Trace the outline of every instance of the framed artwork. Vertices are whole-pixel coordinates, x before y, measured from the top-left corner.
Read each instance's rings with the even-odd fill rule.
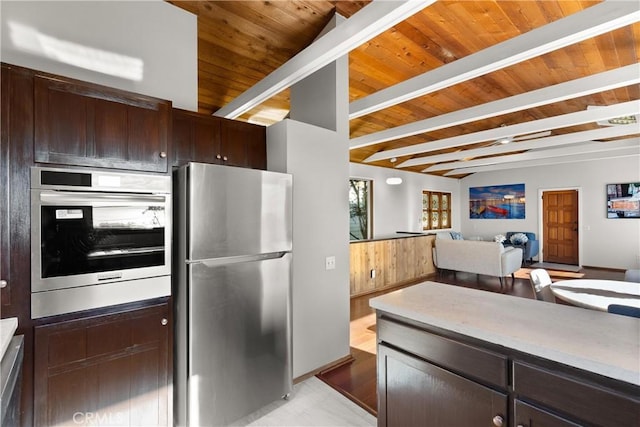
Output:
[[[640,182],[634,183],[606,184],[607,198],[607,218],[613,219],[616,218],[640,218]]]
[[[469,213],[471,219],[525,219],[525,183],[520,184],[502,185],[469,188]]]

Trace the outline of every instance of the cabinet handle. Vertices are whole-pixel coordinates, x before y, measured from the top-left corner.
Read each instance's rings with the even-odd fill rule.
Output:
[[[503,416],[497,415],[493,417],[492,422],[493,420],[493,425],[497,427],[502,427],[504,422]]]
[[[168,324],[168,320],[166,318],[162,318],[161,323],[164,327],[165,326]]]
[[[517,427],[526,427],[526,426],[522,424],[518,424]]]
[[[228,159],[227,156],[224,156],[223,159],[225,161],[229,160]]]
[[[0,280],[0,288],[5,288],[8,284],[9,283],[5,280]]]
[[[160,158],[165,158],[167,157],[167,153],[163,151],[162,150],[159,154]]]
[[[217,154],[216,156],[216,160],[217,158],[218,160],[222,158],[223,157],[219,154]]]

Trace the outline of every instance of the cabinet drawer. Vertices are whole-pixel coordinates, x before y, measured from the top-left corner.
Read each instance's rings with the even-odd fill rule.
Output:
[[[514,402],[514,424],[518,427],[534,427],[538,426],[551,427],[580,427],[580,425],[545,411],[516,399]]]
[[[513,374],[514,378],[514,390],[521,400],[528,400],[569,415],[579,420],[586,420],[591,424],[606,426],[635,426],[640,425],[640,400],[617,391],[586,382],[520,362],[514,362]]]
[[[445,338],[408,325],[397,323],[381,316],[377,320],[378,342],[384,342],[412,353],[435,364],[488,384],[494,385],[504,389],[507,389],[507,374],[508,362],[507,357],[493,352]]]

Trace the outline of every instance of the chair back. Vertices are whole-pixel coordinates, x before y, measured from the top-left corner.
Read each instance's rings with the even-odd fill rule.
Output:
[[[618,304],[610,304],[607,311],[610,313],[628,316],[633,317],[640,318],[640,308],[631,306],[627,306]]]
[[[537,300],[549,302],[556,302],[555,297],[552,292],[549,286],[552,282],[550,277],[548,273],[545,269],[535,269],[530,272],[530,280],[534,294]]]

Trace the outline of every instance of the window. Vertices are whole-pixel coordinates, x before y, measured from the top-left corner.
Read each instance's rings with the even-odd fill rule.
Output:
[[[350,237],[350,240],[360,240],[372,238],[372,224],[371,217],[372,181],[363,179],[350,179],[349,184]]]
[[[428,191],[424,190],[422,197],[422,218],[423,230],[428,230],[445,229],[451,227],[451,193]]]

